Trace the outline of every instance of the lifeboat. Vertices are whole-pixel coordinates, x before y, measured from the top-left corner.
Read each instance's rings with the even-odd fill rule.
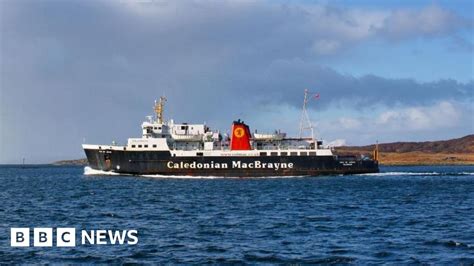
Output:
[[[203,134],[176,134],[172,133],[171,135],[173,139],[173,140],[178,141],[201,141],[203,137]]]
[[[276,133],[271,134],[259,133],[255,133],[253,134],[253,138],[256,140],[282,140],[286,137],[286,133],[274,132]]]

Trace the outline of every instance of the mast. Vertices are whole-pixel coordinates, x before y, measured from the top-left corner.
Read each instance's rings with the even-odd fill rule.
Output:
[[[164,110],[164,105],[167,100],[166,97],[162,96],[159,98],[159,102],[157,103],[156,99],[155,102],[154,109],[155,111],[156,119],[158,123],[163,124],[164,122],[164,118],[163,114]]]
[[[306,107],[309,100],[308,95],[309,92],[308,89],[305,89],[304,93],[304,97],[303,108],[301,117],[300,121],[299,138],[302,138],[303,131],[308,130],[308,128],[311,132],[311,138],[314,139],[314,129],[312,124],[309,118],[309,116],[307,112],[307,108]]]

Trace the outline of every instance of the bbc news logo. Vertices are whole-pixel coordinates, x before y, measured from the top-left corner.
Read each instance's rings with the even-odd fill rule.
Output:
[[[80,230],[80,244],[83,245],[134,245],[138,243],[138,234],[137,230]],[[33,246],[38,247],[52,247],[54,242],[57,247],[72,247],[76,246],[76,228],[56,228],[56,233],[54,238],[53,228],[33,228]],[[11,247],[29,247],[31,243],[30,240],[30,228],[11,228]]]

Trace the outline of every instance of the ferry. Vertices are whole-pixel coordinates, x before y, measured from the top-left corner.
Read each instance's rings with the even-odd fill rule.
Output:
[[[177,123],[171,119],[165,122],[164,113],[165,97],[160,97],[154,106],[155,115],[147,117],[146,121],[141,124],[142,134],[140,138],[129,138],[126,145],[102,145],[82,144],[89,164],[92,169],[122,174],[143,175],[190,176],[249,177],[290,176],[307,176],[347,174],[375,173],[379,171],[378,162],[378,153],[375,149],[373,156],[336,155],[331,148],[323,146],[323,142],[314,138],[313,129],[308,119],[309,127],[300,126],[300,136],[291,138],[279,131],[272,133],[263,133],[251,132],[250,127],[243,121],[237,120],[232,123],[230,134],[222,134],[217,130],[212,130],[204,124]],[[309,98],[306,89],[304,100],[302,121],[307,118],[306,105]],[[302,130],[311,128],[311,137],[301,137]]]

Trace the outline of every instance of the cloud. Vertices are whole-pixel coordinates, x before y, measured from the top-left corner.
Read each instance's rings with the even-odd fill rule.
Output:
[[[471,102],[466,102],[442,100],[429,105],[418,105],[403,107],[395,107],[379,110],[369,114],[363,115],[357,113],[357,117],[349,116],[345,116],[335,119],[328,119],[322,122],[320,126],[322,137],[331,139],[351,136],[348,145],[356,145],[366,143],[374,143],[376,139],[385,142],[408,140],[421,141],[429,139],[435,139],[451,138],[460,137],[474,132],[474,122],[472,115],[474,112],[474,107]]]
[[[325,145],[327,147],[337,147],[346,146],[347,144],[346,140],[344,139],[338,139],[334,140],[330,142]]]
[[[441,128],[449,128],[458,125],[462,115],[461,110],[457,109],[453,103],[446,101],[442,101],[434,105],[430,106],[414,107],[404,108],[397,110],[392,110],[381,113],[376,122],[379,126],[394,130],[412,130],[416,131],[431,130],[435,130]]]
[[[450,10],[434,4],[417,9],[410,8],[378,9],[347,8],[335,5],[313,4],[280,4],[263,1],[193,1],[189,2],[177,1],[126,1],[113,3],[115,7],[130,12],[135,19],[155,24],[160,29],[165,31],[169,29],[186,31],[189,27],[196,26],[205,30],[202,36],[207,38],[212,37],[213,41],[224,41],[227,45],[236,44],[240,47],[245,46],[249,49],[261,47],[278,46],[282,36],[287,36],[284,44],[294,49],[293,56],[298,56],[312,54],[318,56],[333,55],[340,51],[367,40],[378,38],[389,41],[422,38],[450,37],[453,44],[465,43],[469,45],[469,41],[461,37],[459,33],[466,30],[472,30],[473,24],[472,20],[463,17]],[[278,47],[274,52],[280,52],[284,47]],[[211,37],[205,31],[213,31]],[[247,38],[241,38],[244,31]],[[194,36],[200,42],[199,35]]]
[[[430,5],[419,10],[399,9],[393,11],[385,18],[382,26],[377,31],[388,38],[397,40],[416,37],[430,37],[446,35],[453,35],[457,29],[464,28],[468,28],[472,27],[467,19],[461,17],[449,10],[444,9],[437,5]]]
[[[300,106],[302,89],[307,88],[319,91],[323,97],[317,108],[323,108],[335,103],[363,108],[375,102],[388,105],[429,103],[440,98],[472,98],[473,82],[462,83],[452,80],[419,83],[412,79],[389,79],[372,75],[357,77],[341,73],[317,63],[318,56],[334,55],[351,43],[361,41],[375,35],[385,24],[391,13],[386,10],[343,8],[321,5],[281,5],[262,2],[203,1],[199,2],[159,1],[77,2],[71,3],[52,1],[5,5],[6,15],[0,27],[6,38],[2,39],[2,71],[7,91],[17,87],[16,91],[6,94],[31,95],[33,99],[44,94],[67,90],[71,96],[93,94],[98,101],[109,101],[147,103],[134,92],[138,89],[144,96],[164,93],[182,100],[185,95],[194,99],[202,97],[212,106],[219,103],[221,98],[244,99],[245,109],[257,104],[276,103]],[[219,88],[219,96],[214,92]]]
[[[333,40],[327,40],[321,39],[323,40],[317,40],[313,45],[313,49],[316,54],[325,55],[327,55],[335,53],[339,48],[341,44],[337,41]]]
[[[410,79],[395,79],[385,78],[373,75],[366,75],[359,77],[340,73],[330,68],[296,59],[292,60],[275,60],[263,70],[265,74],[264,76],[247,76],[247,79],[258,85],[259,90],[250,89],[253,96],[263,102],[283,102],[295,106],[300,106],[302,90],[308,87],[312,90],[320,93],[321,99],[314,108],[324,108],[332,104],[363,109],[379,104],[390,106],[401,105],[411,105],[430,104],[441,99],[452,99],[473,100],[474,82],[462,83],[452,80],[443,80],[423,83]]]
[[[338,121],[341,126],[342,129],[357,129],[361,127],[362,125],[362,123],[358,120],[353,118],[343,117],[338,120]]]

